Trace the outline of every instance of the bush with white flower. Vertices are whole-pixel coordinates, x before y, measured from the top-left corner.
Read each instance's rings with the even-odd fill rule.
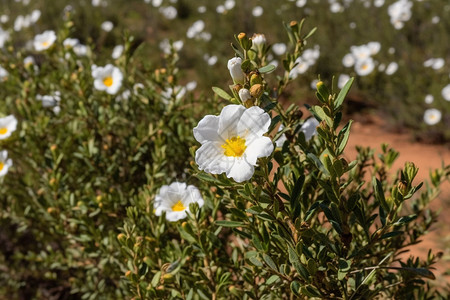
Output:
[[[440,254],[431,251],[426,258],[407,257],[404,251],[421,240],[438,217],[427,205],[439,192],[440,184],[450,178],[450,165],[431,172],[429,184],[416,182],[417,167],[411,162],[398,171],[391,169],[399,153],[385,144],[376,156],[373,149],[358,148],[358,156],[350,161],[346,148],[353,123],[342,115],[350,89],[355,82],[370,89],[380,87],[373,81],[394,80],[394,75],[405,71],[401,62],[392,77],[381,76],[377,65],[369,77],[341,77],[338,90],[330,71],[317,79],[316,71],[324,67],[321,57],[333,57],[340,68],[343,51],[329,47],[310,47],[315,28],[307,29],[303,21],[284,24],[288,41],[273,41],[274,36],[259,29],[236,35],[230,51],[225,51],[223,20],[234,20],[237,13],[267,29],[276,15],[299,13],[293,9],[331,8],[330,2],[288,1],[286,7],[272,1],[254,3],[245,8],[243,2],[228,0],[193,9],[190,1],[117,1],[78,2],[54,1],[54,8],[61,6],[62,20],[50,20],[46,9],[41,17],[22,11],[40,4],[23,1],[11,1],[11,21],[0,15],[2,26],[11,26],[0,57],[2,67],[0,125],[0,298],[23,299],[373,299],[445,298],[449,291],[432,281]],[[439,130],[447,116],[438,110],[448,94],[447,82],[437,81],[428,93],[435,100],[426,102],[420,97],[419,119],[422,125]],[[298,94],[308,89],[313,77],[316,100],[306,104],[307,112],[300,110]],[[362,55],[380,55],[379,62],[390,63],[381,53],[386,48],[370,42]],[[127,10],[134,5],[147,8],[145,22],[133,22],[136,14]],[[42,22],[55,31],[35,39],[34,22]],[[335,6],[335,19],[342,18],[350,9],[345,5]],[[292,75],[303,61],[309,69],[294,80]],[[338,38],[315,34],[314,45],[324,36],[335,44]],[[192,39],[184,40],[191,24],[196,24]],[[208,38],[222,37],[216,50]],[[140,29],[136,38],[129,33],[133,26]],[[405,29],[413,23],[400,16]],[[20,30],[12,31],[16,19]],[[204,15],[204,26],[197,22]],[[118,39],[124,27],[127,31]]]

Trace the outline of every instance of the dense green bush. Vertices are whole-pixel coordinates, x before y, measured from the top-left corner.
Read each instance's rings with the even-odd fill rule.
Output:
[[[54,37],[51,32],[36,38],[31,49],[23,48],[19,42],[3,49],[0,63],[8,72],[1,83],[4,103],[0,111],[4,115],[14,115],[18,122],[17,129],[0,123],[0,144],[13,162],[12,167],[2,153],[0,196],[0,295],[14,299],[179,299],[260,299],[311,298],[362,299],[385,297],[399,299],[447,297],[447,291],[438,292],[429,282],[434,276],[430,269],[439,256],[431,252],[426,260],[401,256],[407,247],[417,243],[436,219],[436,214],[427,208],[428,203],[438,195],[440,183],[449,178],[450,166],[434,171],[425,186],[413,181],[418,169],[411,163],[393,174],[390,168],[399,154],[384,144],[377,160],[372,149],[360,148],[355,162],[343,159],[352,123],[341,124],[344,101],[354,80],[350,80],[339,92],[331,78],[329,86],[319,80],[316,94],[319,105],[310,106],[311,118],[305,119],[295,103],[285,109],[282,104],[292,91],[293,79],[290,75],[313,32],[302,33],[303,22],[286,24],[290,49],[276,72],[269,62],[270,46],[262,37],[251,39],[240,33],[227,55],[239,57],[228,61],[234,84],[224,88],[230,81],[223,62],[211,72],[224,79],[213,91],[191,92],[181,76],[179,50],[171,43],[162,62],[143,59],[149,48],[138,39],[125,35],[123,52],[111,60],[107,42],[89,46],[84,56],[78,44],[62,43],[76,32],[77,21],[73,22],[69,13]],[[234,131],[238,118],[243,131]],[[308,127],[316,119],[319,126]],[[204,146],[213,141],[215,147]]]

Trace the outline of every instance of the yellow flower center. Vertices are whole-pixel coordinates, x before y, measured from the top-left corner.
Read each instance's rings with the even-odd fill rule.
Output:
[[[0,128],[0,134],[4,135],[5,134],[6,134],[8,130],[6,129],[8,128],[2,127],[4,128]]]
[[[172,206],[172,211],[177,211],[175,212],[184,211],[186,208],[181,201],[180,199],[176,204]]]
[[[49,42],[45,41],[43,43],[42,41],[42,46],[46,47],[49,46]]]
[[[4,163],[2,162],[0,162],[0,171],[2,171],[4,167]]]
[[[368,65],[363,65],[362,68],[364,70],[368,69]]]
[[[111,76],[107,76],[109,77],[105,77],[103,80],[104,85],[108,87],[109,87],[113,84],[113,80]]]
[[[247,147],[246,147],[245,143],[245,139],[241,138],[238,136],[230,139],[227,139],[225,143],[221,147],[225,149],[224,155],[228,156],[241,157],[244,153]]]

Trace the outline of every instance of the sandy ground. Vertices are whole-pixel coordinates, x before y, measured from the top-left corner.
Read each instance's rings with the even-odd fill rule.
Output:
[[[400,152],[400,155],[393,167],[394,171],[404,166],[405,162],[410,161],[414,162],[419,168],[418,174],[415,180],[415,184],[428,179],[430,170],[440,168],[443,161],[446,165],[450,164],[450,145],[436,145],[424,144],[413,142],[408,134],[399,134],[386,132],[382,127],[382,122],[372,119],[368,122],[364,120],[364,123],[356,121],[353,124],[346,152],[349,159],[354,159],[357,153],[355,147],[356,145],[365,146],[369,146],[380,153],[382,143],[388,143],[391,147]],[[436,253],[440,251],[444,253],[442,259],[435,265],[436,269],[435,274],[439,283],[446,282],[450,283],[450,276],[443,273],[450,270],[450,217],[447,211],[450,209],[450,182],[446,181],[443,186],[439,197],[431,203],[431,207],[435,210],[440,211],[439,222],[434,224],[429,234],[423,237],[423,242],[411,248],[411,254],[422,258],[426,257],[430,248]]]

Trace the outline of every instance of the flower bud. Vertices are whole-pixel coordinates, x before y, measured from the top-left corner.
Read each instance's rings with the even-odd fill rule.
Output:
[[[233,90],[237,93],[239,93],[239,91],[243,88],[241,84],[236,84],[233,86]]]
[[[256,84],[262,84],[262,79],[261,75],[260,75],[256,73],[255,73],[251,75],[250,80],[250,85],[252,86]]]
[[[242,32],[240,34],[239,32],[238,38],[240,41],[244,39],[245,37],[246,39],[246,33]]]
[[[229,71],[234,83],[244,84],[245,79],[245,75],[241,67],[242,63],[242,59],[239,57],[235,57],[231,59],[230,59],[227,64]]]
[[[243,103],[244,103],[248,100],[251,99],[251,95],[249,90],[244,88],[243,88],[239,90],[239,96],[242,102]]]
[[[117,235],[117,239],[121,242],[125,241],[126,237],[123,233],[121,233]]]
[[[252,38],[253,45],[259,47],[264,44],[266,43],[266,39],[264,34],[259,34],[255,33]]]
[[[250,95],[253,97],[258,98],[262,95],[263,91],[263,86],[260,84],[254,84],[250,89]]]
[[[400,181],[397,186],[399,193],[403,196],[405,196],[408,192],[408,187],[406,182],[404,181]]]

